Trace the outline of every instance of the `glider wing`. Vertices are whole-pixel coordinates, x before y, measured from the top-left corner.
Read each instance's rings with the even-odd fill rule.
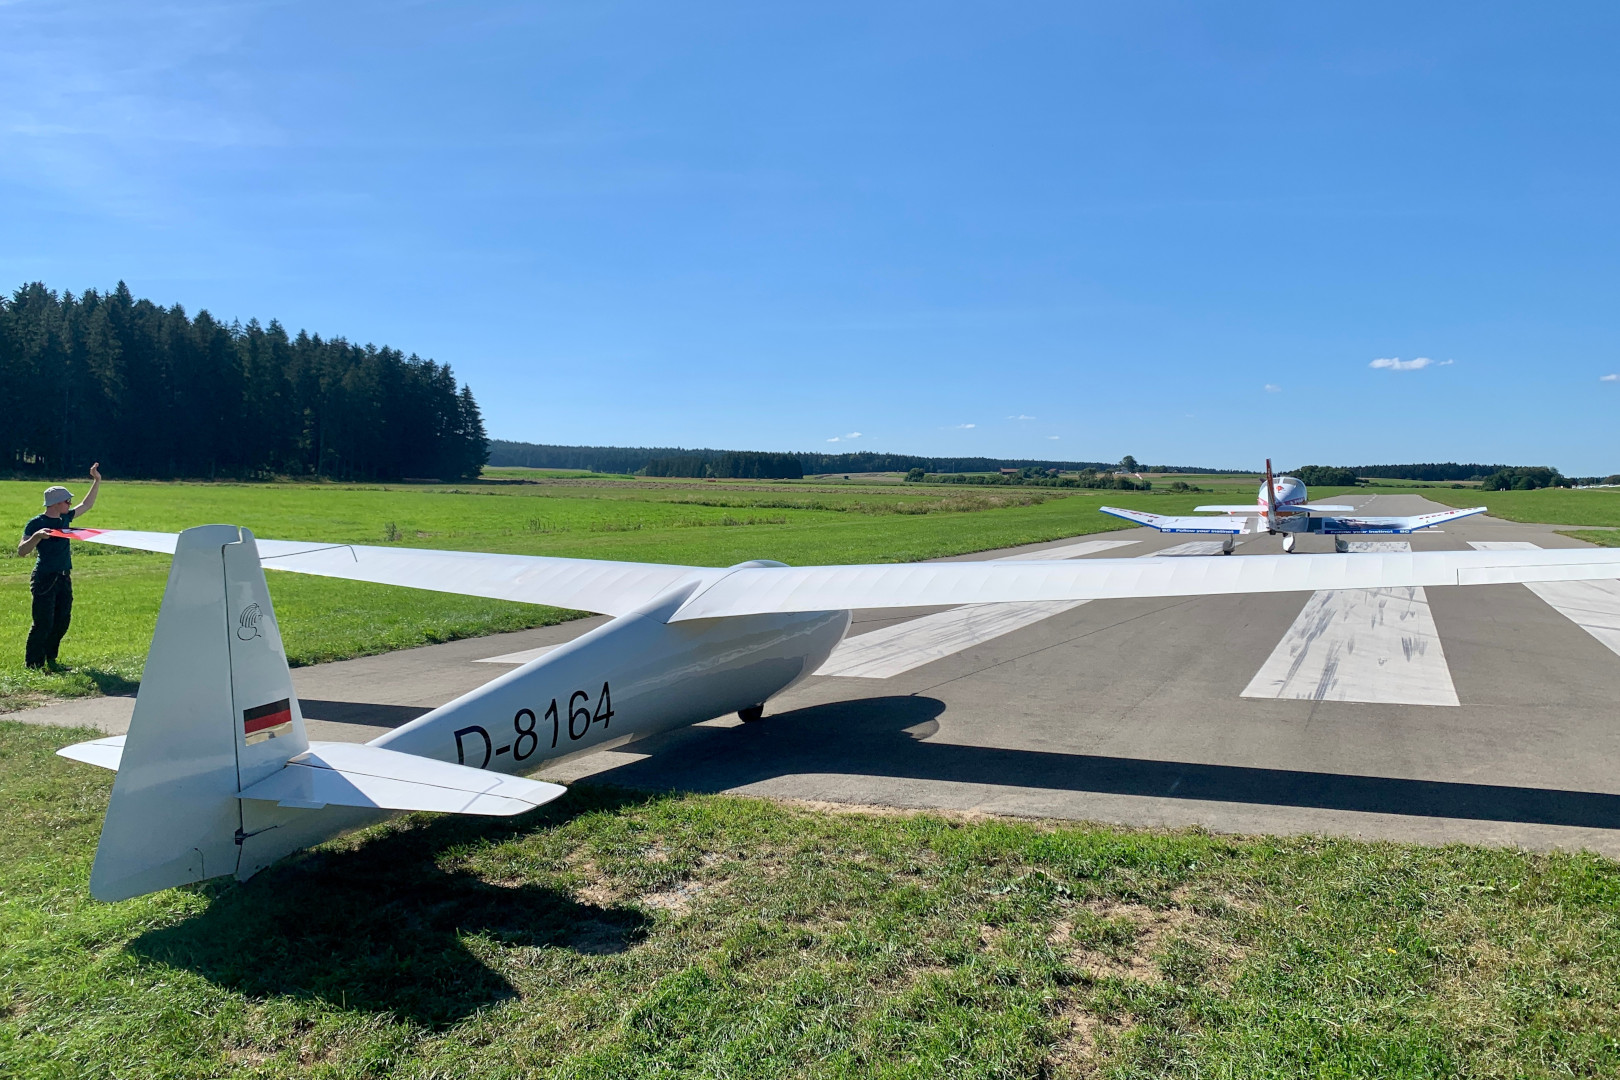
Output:
[[[1620,549],[1563,549],[1527,551],[1465,551],[1251,556],[1209,559],[1154,557],[1037,563],[972,562],[736,569],[682,606],[669,621],[781,612],[1119,598],[1132,598],[1602,579],[1620,579]]]
[[[681,582],[725,573],[719,570],[685,566],[361,545],[328,544],[258,539],[257,546],[262,566],[269,569],[545,605],[615,615],[631,613]],[[78,539],[133,549],[174,553],[177,534],[118,530],[75,530]]]

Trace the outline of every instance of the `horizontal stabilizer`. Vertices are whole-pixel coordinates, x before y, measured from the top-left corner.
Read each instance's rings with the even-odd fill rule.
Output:
[[[1167,516],[1103,506],[1098,508],[1101,512],[1167,533],[1195,533],[1242,534],[1247,531],[1246,519],[1237,517],[1205,518],[1186,516]]]
[[[291,759],[283,769],[240,792],[239,798],[272,801],[284,807],[315,809],[330,805],[412,811],[428,811],[506,816],[522,813],[551,801],[565,793],[562,786],[467,767],[367,745],[317,742],[305,753]]]
[[[1222,505],[1201,505],[1194,508],[1195,512],[1203,512],[1233,514],[1247,514],[1251,515],[1261,512],[1258,504],[1253,503],[1248,504]]]
[[[123,734],[75,744],[61,748],[56,752],[58,756],[116,771],[120,763],[126,738]]]
[[[1357,507],[1346,505],[1308,504],[1300,508],[1317,513],[1353,513]]]

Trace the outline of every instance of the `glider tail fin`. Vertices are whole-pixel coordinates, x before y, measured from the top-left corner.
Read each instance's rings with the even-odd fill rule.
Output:
[[[128,735],[125,740],[90,879],[91,894],[101,900],[115,900],[238,871],[244,821],[238,791],[283,768],[289,759],[309,748],[252,533],[232,526],[210,525],[180,533]]]

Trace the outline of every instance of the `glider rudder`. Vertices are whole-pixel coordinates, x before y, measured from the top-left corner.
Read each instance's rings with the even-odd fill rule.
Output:
[[[252,533],[234,526],[208,525],[179,533],[155,632],[103,826],[90,881],[91,894],[101,900],[117,900],[238,871],[243,823],[238,791],[283,768],[288,760],[309,747]]]

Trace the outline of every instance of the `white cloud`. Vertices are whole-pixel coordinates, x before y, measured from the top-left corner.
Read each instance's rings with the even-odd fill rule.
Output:
[[[856,431],[858,432],[847,433],[843,438],[852,440],[861,438],[863,433]]]
[[[954,426],[954,429],[963,430],[968,429],[972,429],[976,427],[976,423],[962,423]]]
[[[1620,382],[1620,373],[1618,373],[1605,375],[1600,377],[1600,381],[1607,382]]]
[[[832,437],[825,440],[830,443],[835,443],[841,441],[839,437]]]
[[[1264,385],[1264,390],[1269,393],[1280,393],[1282,390],[1282,386],[1275,384],[1268,383]]]
[[[1017,421],[1031,421],[1036,419],[1035,417],[1023,414],[1018,414],[1016,415],[1008,416],[1007,419]]]
[[[1046,437],[1049,440],[1059,440],[1061,437],[1057,435],[1050,435]]]
[[[1374,369],[1382,369],[1400,371],[1420,370],[1432,366],[1449,366],[1455,362],[1451,359],[1438,362],[1426,357],[1418,357],[1408,361],[1403,361],[1398,358],[1379,358],[1372,361],[1368,366]]]

